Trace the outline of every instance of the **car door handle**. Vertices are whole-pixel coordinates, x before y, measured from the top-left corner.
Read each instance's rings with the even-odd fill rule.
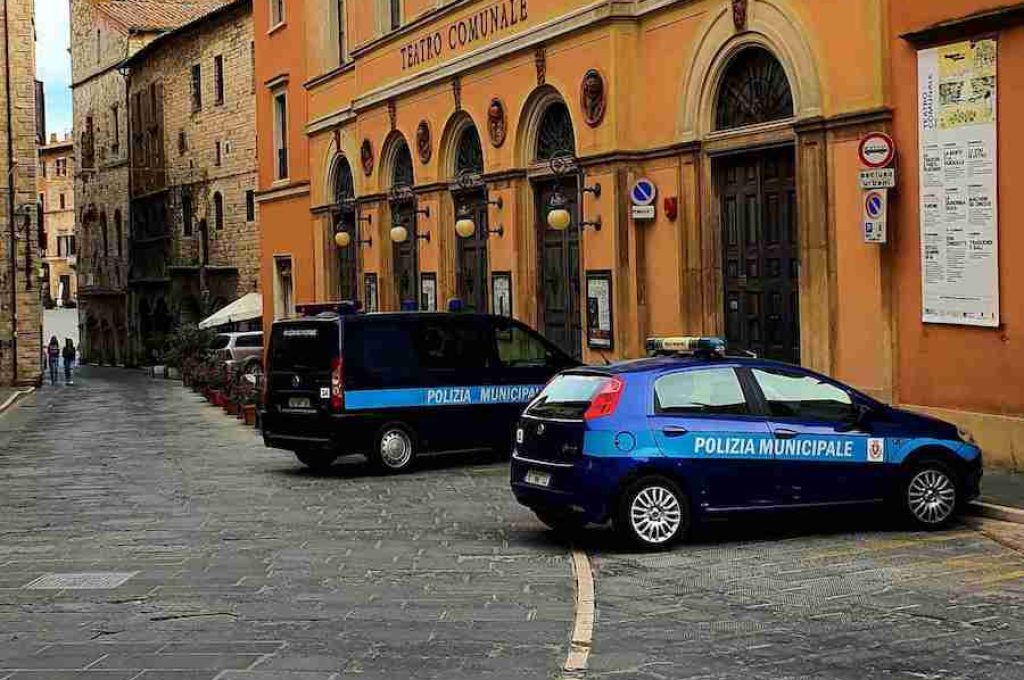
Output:
[[[782,428],[774,430],[774,434],[776,438],[781,439],[792,439],[798,436],[799,433],[797,431],[789,429]]]
[[[662,433],[669,438],[676,438],[684,436],[689,433],[686,428],[679,426],[667,426],[662,429]]]

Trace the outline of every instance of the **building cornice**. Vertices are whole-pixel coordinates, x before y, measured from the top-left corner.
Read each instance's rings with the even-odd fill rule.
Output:
[[[279,186],[273,186],[268,189],[257,191],[256,196],[257,203],[262,204],[310,194],[310,185],[309,181],[302,181],[300,182],[293,182]]]
[[[947,20],[913,31],[902,34],[901,38],[917,48],[921,48],[983,35],[997,33],[1002,30],[1024,24],[1024,3],[1016,3]]]

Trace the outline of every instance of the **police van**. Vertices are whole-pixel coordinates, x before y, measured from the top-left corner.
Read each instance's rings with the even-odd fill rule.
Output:
[[[982,470],[981,453],[969,434],[951,424],[882,403],[846,385],[805,368],[757,358],[727,356],[724,341],[712,338],[672,338],[647,341],[653,357],[608,366],[571,369],[554,378],[525,410],[516,430],[510,483],[515,497],[552,528],[567,531],[608,520],[641,548],[661,548],[683,538],[695,520],[728,513],[885,504],[920,528],[945,527],[978,491]]]
[[[342,454],[364,454],[384,471],[395,472],[409,468],[420,454],[492,449],[507,452],[516,420],[524,407],[555,374],[578,363],[528,326],[509,318],[469,313],[354,313],[349,308],[274,323],[270,333],[261,424],[265,445],[294,452],[301,462],[313,468],[327,468]]]

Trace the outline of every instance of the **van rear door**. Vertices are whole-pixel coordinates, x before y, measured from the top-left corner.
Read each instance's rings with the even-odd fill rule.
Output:
[[[331,371],[334,360],[340,356],[339,325],[336,319],[324,320],[307,320],[275,324],[272,331],[268,357],[267,376],[268,383],[267,410],[285,414],[315,414],[328,412],[330,405]]]

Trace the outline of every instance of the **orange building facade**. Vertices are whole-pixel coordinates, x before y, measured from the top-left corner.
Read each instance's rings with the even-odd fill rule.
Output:
[[[1001,327],[984,329],[922,324],[916,178],[917,130],[916,47],[900,36],[939,21],[933,8],[908,11],[887,0],[851,0],[823,5],[815,0],[262,0],[255,7],[262,267],[266,325],[306,303],[358,298],[368,310],[441,309],[454,297],[471,309],[516,315],[586,362],[640,356],[648,335],[723,334],[734,347],[798,363],[829,373],[883,399],[933,409],[973,427],[982,444],[999,443],[998,464],[1014,465],[1024,438],[1024,361],[1010,354],[1010,333],[1021,308],[1004,278]],[[890,194],[888,244],[864,242],[859,142],[875,130],[893,133],[901,154],[897,187]],[[994,399],[990,379],[973,372],[963,348],[981,336],[998,359],[992,370],[1017,377],[1017,395],[1008,383]],[[999,245],[1003,259],[1017,245],[1005,238]],[[1001,38],[999,53],[1019,47]],[[1005,207],[1000,220],[1012,219],[1014,206]]]

